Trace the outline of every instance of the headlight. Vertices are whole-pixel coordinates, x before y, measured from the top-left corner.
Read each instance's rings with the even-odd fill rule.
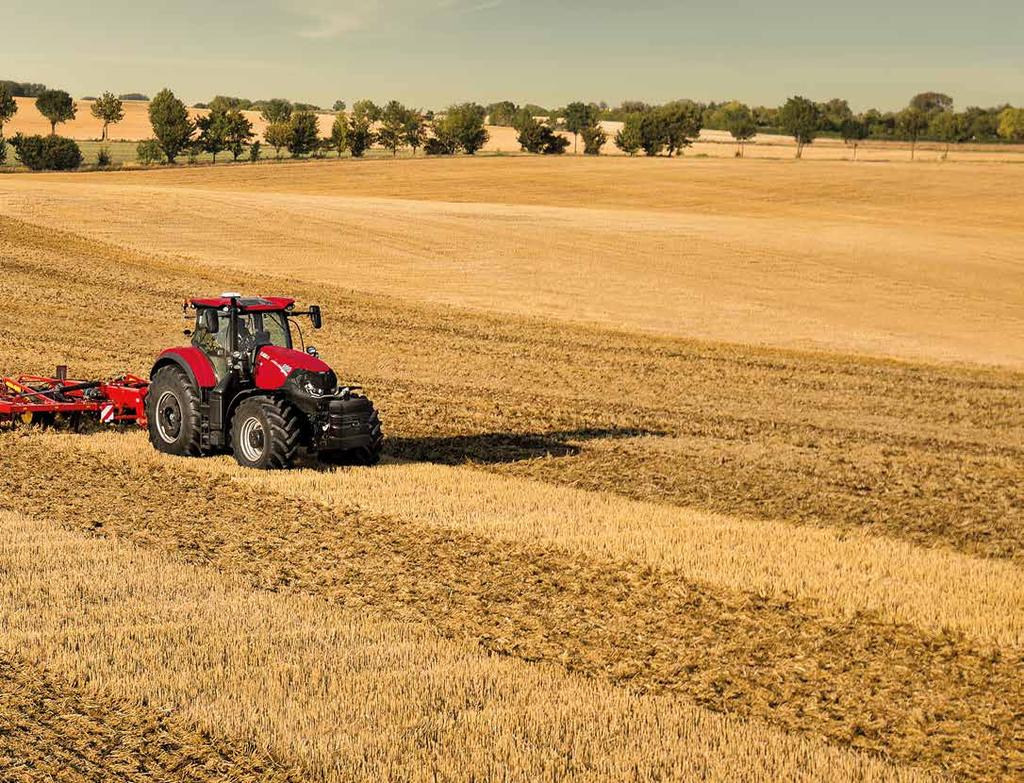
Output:
[[[333,372],[319,373],[302,370],[293,374],[293,381],[299,390],[312,397],[321,397],[331,395],[336,391],[337,383],[336,377]]]

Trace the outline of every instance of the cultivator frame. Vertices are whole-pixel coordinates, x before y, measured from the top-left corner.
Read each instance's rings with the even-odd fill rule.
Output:
[[[66,423],[73,426],[94,417],[102,424],[135,424],[143,428],[148,425],[144,402],[149,386],[149,381],[129,373],[112,380],[93,381],[68,379],[66,366],[59,366],[54,377],[27,375],[0,378],[0,427],[11,427],[21,424],[53,424]]]

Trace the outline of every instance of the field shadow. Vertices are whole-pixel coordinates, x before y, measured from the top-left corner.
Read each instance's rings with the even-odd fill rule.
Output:
[[[580,454],[581,448],[571,442],[604,439],[624,439],[664,433],[641,429],[623,428],[585,428],[544,433],[487,433],[441,437],[406,438],[390,437],[386,440],[385,453],[398,459],[448,465],[458,465],[467,463],[490,464],[511,463],[545,457],[566,457]]]

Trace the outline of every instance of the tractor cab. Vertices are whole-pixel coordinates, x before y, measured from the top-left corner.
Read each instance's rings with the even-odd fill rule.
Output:
[[[319,307],[313,305],[308,312],[295,312],[294,300],[283,298],[246,298],[230,293],[217,298],[194,299],[188,304],[195,309],[195,329],[191,333],[191,344],[205,354],[213,366],[218,378],[222,379],[233,365],[232,358],[242,361],[252,367],[256,364],[257,349],[266,345],[290,351],[293,347],[290,316],[310,315],[314,328],[321,328]],[[316,356],[316,349],[310,349],[310,355]],[[297,327],[302,342],[301,328]]]

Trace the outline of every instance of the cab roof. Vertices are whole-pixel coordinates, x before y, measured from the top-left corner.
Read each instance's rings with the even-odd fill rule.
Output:
[[[237,301],[242,310],[253,312],[262,312],[283,310],[294,304],[295,299],[279,297],[244,297],[237,297]],[[206,307],[221,308],[231,306],[231,297],[219,296],[221,297],[195,298],[190,301],[194,307]]]

